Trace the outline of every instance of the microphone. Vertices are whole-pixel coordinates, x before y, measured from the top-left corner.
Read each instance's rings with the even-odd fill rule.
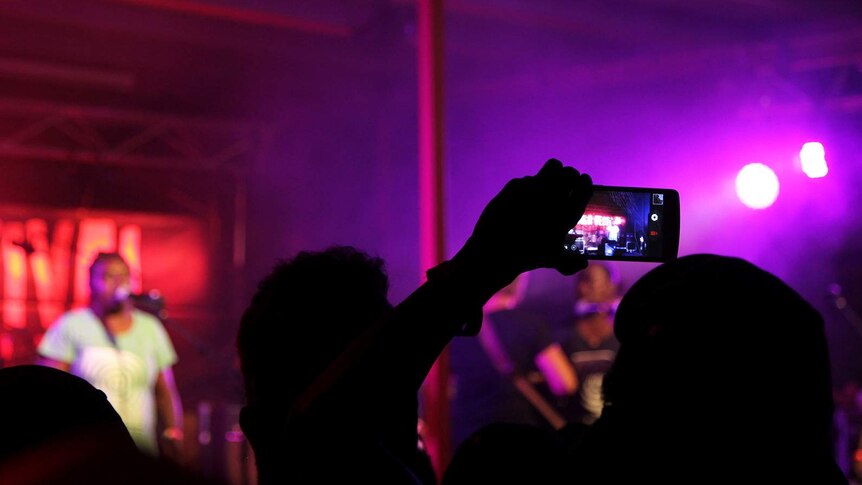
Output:
[[[117,287],[114,292],[114,300],[117,302],[124,302],[130,298],[130,290],[126,287]]]
[[[203,356],[213,355],[213,350],[210,345],[206,343],[186,328],[169,318],[168,313],[165,308],[165,299],[159,290],[154,289],[149,291],[140,293],[130,293],[128,298],[138,310],[149,313],[158,318],[166,328],[168,328],[185,339],[189,343]]]
[[[154,289],[147,292],[141,293],[129,293],[128,297],[134,301],[160,301],[164,300],[164,299],[159,290]]]
[[[140,294],[130,293],[128,295],[128,299],[132,301],[133,305],[138,309],[154,315],[163,320],[167,318],[167,313],[165,309],[165,302],[164,298],[159,291],[154,289]]]

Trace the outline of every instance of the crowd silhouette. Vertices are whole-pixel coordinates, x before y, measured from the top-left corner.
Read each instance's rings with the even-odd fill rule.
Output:
[[[582,254],[563,250],[563,239],[582,214],[593,189],[590,177],[551,159],[534,175],[512,180],[486,206],[467,241],[453,257],[428,271],[427,281],[397,306],[390,305],[383,261],[348,246],[303,253],[279,263],[260,284],[240,323],[237,342],[247,401],[239,421],[254,450],[260,483],[565,483],[588,484],[653,483],[848,483],[832,457],[832,401],[829,361],[822,320],[817,311],[780,279],[741,259],[712,255],[690,255],[662,264],[635,282],[619,302],[612,331],[620,346],[601,386],[603,408],[594,420],[558,430],[527,423],[494,423],[481,427],[461,443],[443,477],[436,476],[417,429],[419,414],[417,393],[436,358],[456,335],[477,335],[483,321],[483,305],[521,274],[539,268],[552,268],[567,276],[589,267]],[[194,483],[201,479],[140,454],[104,395],[84,381],[54,369],[29,366],[0,370],[3,429],[0,477],[20,477],[19,483],[92,481],[107,483],[120,475],[133,483]]]

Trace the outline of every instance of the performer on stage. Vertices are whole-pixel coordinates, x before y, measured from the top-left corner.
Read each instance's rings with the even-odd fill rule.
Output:
[[[160,321],[149,314],[135,309],[129,296],[130,275],[129,266],[118,253],[99,253],[90,267],[90,302],[88,307],[66,312],[49,328],[39,346],[40,364],[64,370],[87,380],[95,387],[103,391],[122,419],[140,449],[154,455],[160,451],[156,433],[157,417],[163,421],[162,454],[177,461],[182,457],[183,417],[181,400],[174,381],[172,367],[177,361],[177,356],[169,337]]]
[[[477,337],[457,337],[449,344],[451,381],[450,387],[452,436],[453,443],[457,446],[482,427],[498,422],[527,424],[554,429],[562,427],[566,422],[554,407],[554,396],[569,396],[576,389],[576,377],[567,356],[559,343],[555,342],[545,315],[522,306],[529,273],[523,273],[489,300],[484,307],[482,327]]]
[[[576,276],[574,312],[560,329],[559,341],[570,359],[577,378],[577,389],[573,396],[558,398],[558,405],[563,408],[566,420],[575,423],[591,424],[600,416],[603,404],[602,385],[604,376],[610,369],[615,359],[620,344],[614,334],[613,320],[616,308],[620,301],[620,289],[619,278],[611,266],[594,260],[587,268]]]

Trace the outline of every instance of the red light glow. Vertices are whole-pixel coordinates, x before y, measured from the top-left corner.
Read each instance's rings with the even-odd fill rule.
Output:
[[[3,225],[2,249],[5,272],[4,276],[3,321],[7,327],[16,328],[26,328],[26,321],[25,302],[27,290],[26,260],[27,256],[23,248],[13,244],[23,242],[25,234],[23,224],[19,222],[8,222]]]
[[[0,358],[5,362],[11,361],[13,357],[14,353],[14,344],[10,334],[0,334]]]
[[[130,282],[131,290],[136,293],[140,293],[142,289],[141,250],[141,227],[137,225],[128,225],[121,228],[119,232],[119,247],[118,252],[128,264],[130,271]]]

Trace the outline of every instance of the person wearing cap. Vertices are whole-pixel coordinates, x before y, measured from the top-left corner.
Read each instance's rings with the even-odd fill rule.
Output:
[[[121,417],[138,447],[151,455],[159,454],[159,441],[157,437],[157,416],[162,422],[162,452],[170,458],[179,459],[181,455],[183,434],[182,406],[171,368],[177,361],[177,355],[169,337],[161,322],[150,314],[137,310],[130,298],[130,270],[124,259],[118,253],[98,253],[90,267],[90,301],[88,307],[67,311],[49,328],[38,347],[39,363],[69,372],[86,380],[105,393],[109,401]]]

